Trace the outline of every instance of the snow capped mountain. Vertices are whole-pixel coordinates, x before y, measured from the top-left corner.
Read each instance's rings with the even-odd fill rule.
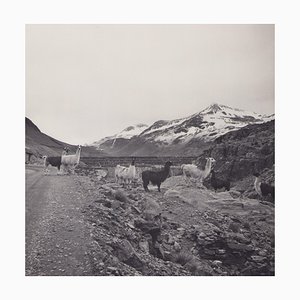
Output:
[[[139,135],[147,139],[166,144],[175,143],[186,143],[193,139],[200,139],[204,141],[211,141],[224,134],[230,131],[238,129],[249,124],[266,122],[275,117],[273,116],[268,116],[233,108],[219,104],[213,104],[199,112],[186,118],[169,121],[160,121],[156,122]]]
[[[148,128],[148,125],[144,124],[135,124],[137,125],[130,126],[121,131],[121,132],[114,137],[119,138],[129,139],[140,134],[141,133],[147,128]]]
[[[274,119],[274,115],[268,116],[230,107],[225,105],[215,103],[197,113],[187,117],[168,121],[162,120],[157,121],[150,126],[144,124],[140,124],[128,127],[117,134],[103,139],[92,144],[99,149],[108,147],[112,153],[126,154],[139,153],[139,149],[143,149],[140,153],[149,152],[148,147],[154,154],[162,150],[175,154],[178,148],[182,153],[191,147],[198,148],[231,131],[237,130],[250,124],[257,124],[266,122]]]
[[[135,136],[137,136],[147,128],[148,128],[148,125],[140,123],[135,125],[129,126],[120,132],[112,136],[109,136],[102,139],[91,144],[91,146],[98,147],[96,148],[101,148],[101,146],[100,145],[108,141],[114,141],[113,144],[117,138],[118,139],[130,139]]]

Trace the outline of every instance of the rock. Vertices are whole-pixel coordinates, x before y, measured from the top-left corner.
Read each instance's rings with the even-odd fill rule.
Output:
[[[154,248],[156,251],[154,252],[156,252],[155,256],[162,259],[165,259],[164,251],[163,251],[162,247],[159,243],[155,243]]]
[[[179,243],[175,241],[173,246],[175,251],[178,252],[181,250],[181,247]]]
[[[173,259],[173,257],[170,251],[164,251],[164,256],[165,260],[170,261],[174,260]]]
[[[153,218],[161,213],[161,209],[159,204],[157,203],[155,199],[149,196],[146,196],[143,203],[143,214],[146,220],[152,220]]]
[[[98,200],[94,201],[96,202],[100,201],[98,202],[102,203],[102,205],[108,208],[111,208],[112,206],[112,201],[111,201],[107,199],[100,199],[102,200]]]
[[[115,256],[121,261],[137,269],[137,270],[141,270],[142,269],[144,264],[135,251],[131,244],[128,240],[122,240],[121,242],[113,243],[112,246],[113,247]]]
[[[174,245],[175,241],[174,237],[169,234],[168,236],[167,243],[172,245],[173,243]]]
[[[177,228],[177,231],[181,231],[179,232],[185,231],[185,229],[181,227]]]
[[[266,256],[267,254],[267,250],[261,250],[258,252],[259,256]]]
[[[128,198],[122,190],[117,190],[114,194],[115,199],[121,202],[128,202],[129,200]]]
[[[108,170],[100,169],[101,170],[97,170],[96,173],[97,174],[97,178],[100,180],[107,177],[108,173]]]
[[[139,244],[140,249],[146,253],[149,253],[149,245],[148,241],[140,241]]]
[[[198,235],[198,237],[203,238],[207,237],[205,236],[207,235],[203,232],[200,232]]]
[[[152,236],[152,240],[154,244],[157,240],[157,239],[161,232],[161,227],[155,222],[151,221],[147,221],[141,218],[137,219],[135,219],[134,222],[135,227],[140,229],[141,230],[146,233],[148,233]]]
[[[245,252],[252,251],[254,250],[252,246],[251,245],[247,245],[245,244],[239,243],[232,241],[233,242],[228,242],[227,244],[228,248],[233,249],[231,250],[247,251]]]
[[[214,260],[212,263],[213,265],[218,267],[222,265],[222,261],[218,260]]]
[[[267,257],[259,256],[251,256],[251,259],[256,262],[261,262],[267,259],[265,258]]]
[[[230,190],[229,193],[232,197],[233,198],[239,198],[241,196],[241,192],[236,190]]]
[[[131,208],[132,210],[139,214],[141,214],[141,211],[136,207],[132,205]]]
[[[240,225],[236,223],[232,222],[229,224],[229,225],[228,229],[231,230],[231,231],[236,233],[240,231]]]
[[[111,207],[114,211],[115,210],[120,207],[121,207],[121,203],[120,202],[115,200],[116,201],[114,201],[111,203]]]
[[[217,253],[222,255],[226,253],[226,250],[224,249],[219,249],[218,248]]]
[[[250,225],[249,222],[246,222],[243,224],[245,229],[249,230],[250,229]]]
[[[215,250],[209,249],[204,249],[204,253],[208,255],[213,256],[215,255]]]
[[[179,191],[174,190],[170,189],[166,191],[164,195],[165,198],[168,199],[178,199],[182,198],[182,197]]]

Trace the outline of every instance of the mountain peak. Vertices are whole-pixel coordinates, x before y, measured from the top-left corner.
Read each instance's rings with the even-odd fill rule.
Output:
[[[209,108],[210,108],[210,111],[215,112],[222,110],[221,105],[217,103],[213,103]]]
[[[201,114],[212,114],[222,110],[222,109],[226,107],[226,106],[223,105],[215,102],[216,103],[213,103],[209,106],[203,110],[202,109]]]

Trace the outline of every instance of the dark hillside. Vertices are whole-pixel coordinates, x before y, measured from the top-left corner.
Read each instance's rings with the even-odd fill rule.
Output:
[[[234,181],[238,181],[243,178],[252,175],[255,171],[260,172],[266,169],[272,169],[275,162],[275,151],[274,147],[275,137],[275,121],[273,120],[266,123],[249,125],[239,130],[230,132],[216,139],[211,147],[205,151],[202,157],[210,156],[216,159],[216,163],[215,170],[224,177]]]
[[[77,145],[71,145],[58,140],[47,135],[41,132],[39,128],[29,119],[25,117],[25,126],[26,146],[34,155],[38,157],[42,155],[61,155],[62,149],[66,146],[70,148],[71,152],[75,152],[77,148]],[[98,151],[93,147],[82,147],[82,156],[102,156],[105,154],[101,151]]]

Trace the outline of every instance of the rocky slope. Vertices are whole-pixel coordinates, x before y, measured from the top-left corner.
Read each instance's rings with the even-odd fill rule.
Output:
[[[144,193],[140,180],[133,186],[129,188],[125,188],[115,183],[112,177],[105,170],[87,169],[79,169],[77,179],[82,188],[82,192],[95,200],[83,209],[86,221],[90,225],[93,242],[89,246],[89,254],[94,275],[110,275],[114,276],[127,275],[173,275],[213,275],[217,276],[232,275],[274,275],[274,205],[242,197],[237,191],[215,193],[195,185],[188,186],[181,176],[174,176],[167,179],[162,186],[162,193],[158,193],[155,187],[150,187],[151,193]]]
[[[229,132],[237,130],[249,124],[260,124],[268,121],[274,118],[274,115],[269,116],[257,114],[258,113],[244,111],[219,104],[213,104],[200,112],[184,118],[169,121],[163,120],[157,121],[147,128],[143,124],[143,131],[139,131],[132,127],[134,134],[125,135],[127,129],[111,137],[107,137],[92,144],[94,146],[105,150],[115,155],[137,155],[135,156],[152,155],[159,152],[162,155],[197,155],[213,141],[219,137]]]
[[[210,156],[216,159],[215,171],[224,179],[228,179],[232,181],[238,181],[248,176],[252,176],[254,172],[262,172],[265,170],[274,170],[275,156],[275,120],[261,124],[252,124],[235,131],[226,134],[216,139],[210,147],[201,156],[202,160],[206,157]]]

